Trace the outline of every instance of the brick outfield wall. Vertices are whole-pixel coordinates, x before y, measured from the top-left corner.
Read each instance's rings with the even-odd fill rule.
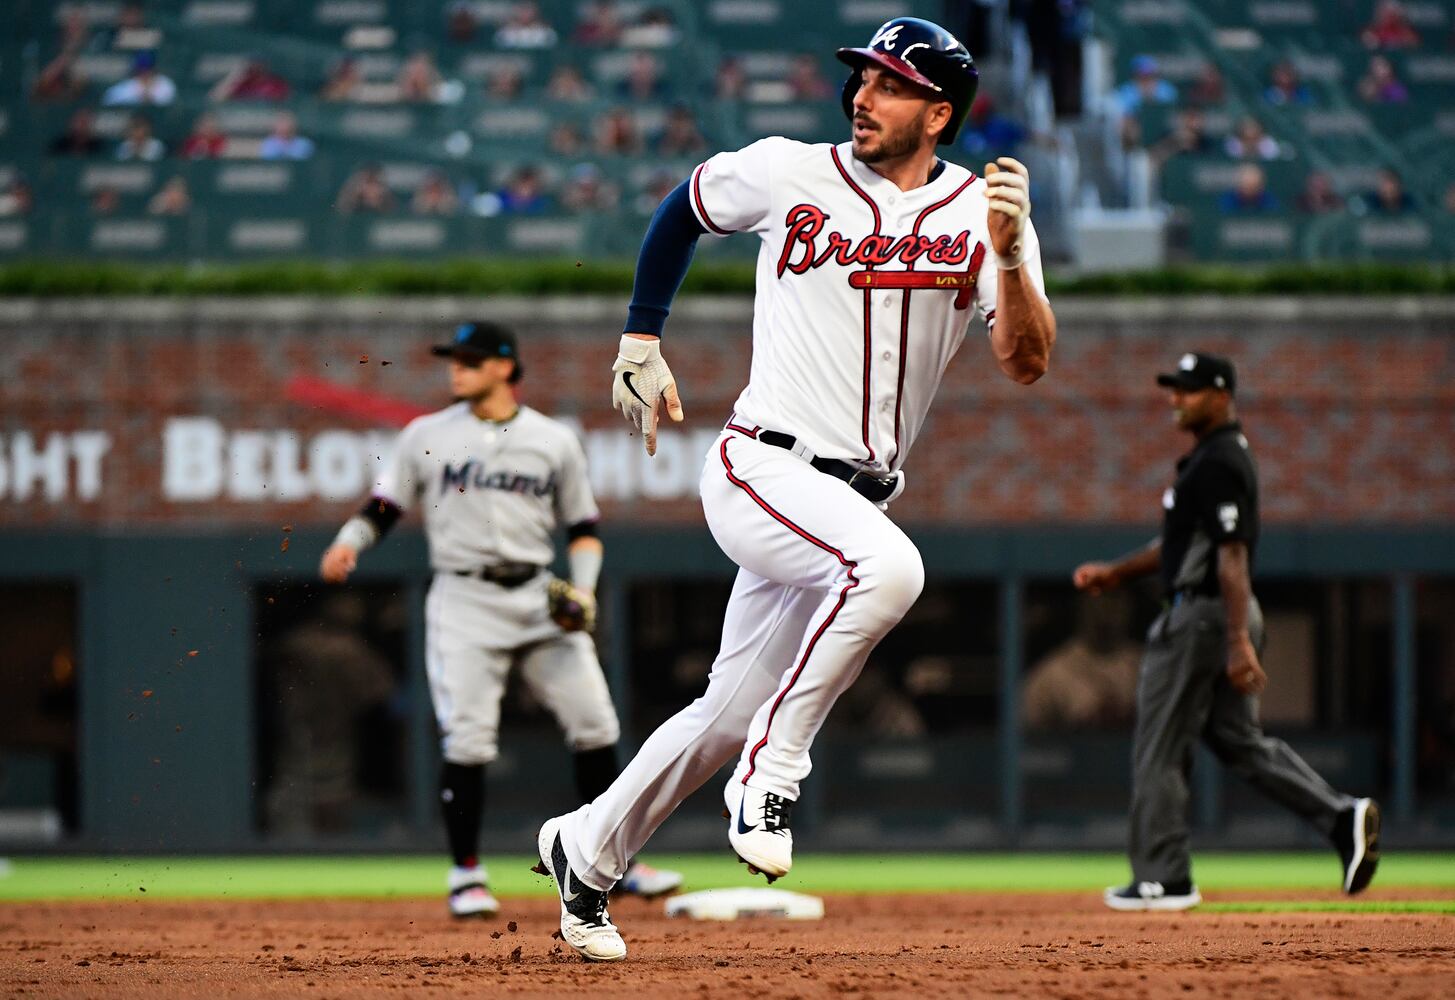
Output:
[[[752,304],[746,299],[697,297],[678,304],[665,347],[681,386],[690,423],[651,464],[609,405],[608,373],[624,304],[614,299],[164,300],[0,300],[0,528],[204,529],[235,524],[334,524],[355,505],[349,476],[326,483],[347,448],[380,451],[391,427],[411,411],[444,406],[443,371],[425,348],[467,316],[493,316],[519,329],[527,372],[523,399],[540,410],[580,420],[607,518],[649,515],[659,523],[700,524],[693,491],[706,437],[721,424],[746,377]],[[1049,375],[1034,387],[1019,387],[996,372],[981,330],[974,329],[948,370],[928,425],[906,465],[910,488],[892,512],[903,523],[967,527],[1027,523],[1153,525],[1174,458],[1188,447],[1152,377],[1194,347],[1230,354],[1240,366],[1240,411],[1262,468],[1265,518],[1268,523],[1437,525],[1455,522],[1455,299],[1205,299],[1056,301],[1061,333]],[[175,461],[167,498],[164,429],[178,417],[203,418],[205,433],[223,433],[223,480],[197,487],[196,470]],[[314,450],[335,462],[308,470]]]

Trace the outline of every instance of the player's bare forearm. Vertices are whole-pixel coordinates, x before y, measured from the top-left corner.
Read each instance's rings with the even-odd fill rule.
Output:
[[[1077,588],[1096,594],[1116,588],[1126,581],[1156,572],[1160,567],[1161,539],[1156,537],[1146,546],[1114,562],[1091,562],[1080,565],[1073,571],[1073,583]]]
[[[1267,677],[1262,667],[1249,630],[1249,614],[1252,596],[1248,549],[1243,542],[1229,542],[1219,546],[1217,568],[1218,579],[1226,616],[1227,660],[1226,672],[1230,683],[1240,692],[1251,695],[1261,692],[1266,685]]]
[[[1056,321],[1050,304],[1035,287],[1023,266],[999,272],[996,321],[990,335],[993,352],[1001,369],[1008,377],[1021,384],[1032,384],[1047,372],[1056,336]]]
[[[571,541],[567,547],[568,554],[583,553],[593,553],[600,555],[604,553],[604,545],[598,537],[590,536],[582,536]]]
[[[1228,639],[1230,644],[1238,637],[1248,637],[1248,616],[1252,595],[1247,546],[1240,542],[1229,542],[1218,546],[1217,572],[1220,590],[1225,607]]]

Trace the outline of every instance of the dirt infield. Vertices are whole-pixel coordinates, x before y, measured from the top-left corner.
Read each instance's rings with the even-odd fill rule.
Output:
[[[816,923],[750,922],[711,924],[666,919],[660,905],[625,899],[612,907],[632,951],[625,964],[586,965],[555,939],[556,909],[550,900],[510,901],[503,916],[489,922],[451,923],[440,901],[14,903],[0,906],[0,997],[396,997],[415,993],[526,997],[692,997],[880,997],[919,995],[1095,998],[1157,996],[1449,997],[1455,980],[1455,916],[1394,913],[1197,913],[1153,916],[1112,914],[1086,895],[830,896],[825,920]]]

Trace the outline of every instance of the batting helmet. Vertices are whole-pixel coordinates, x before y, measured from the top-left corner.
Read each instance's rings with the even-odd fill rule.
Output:
[[[897,17],[883,24],[874,34],[866,48],[838,48],[836,57],[853,68],[843,87],[841,102],[846,115],[852,121],[854,97],[860,87],[863,67],[870,62],[933,91],[952,105],[951,117],[938,139],[940,145],[953,144],[969,111],[978,87],[978,71],[968,50],[949,31],[930,21],[913,17]]]

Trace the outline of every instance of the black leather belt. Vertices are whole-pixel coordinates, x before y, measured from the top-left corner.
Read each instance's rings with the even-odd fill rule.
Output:
[[[474,578],[494,583],[505,588],[514,588],[520,586],[533,579],[542,571],[542,567],[531,564],[519,563],[507,563],[494,566],[488,566],[475,570],[455,570],[454,574],[461,577]]]
[[[886,478],[880,478],[849,463],[840,460],[816,457],[810,463],[815,469],[845,482],[858,493],[875,504],[889,500],[897,485],[897,475]],[[757,435],[757,440],[779,448],[792,451],[797,445],[796,439],[789,434],[763,429]]]

